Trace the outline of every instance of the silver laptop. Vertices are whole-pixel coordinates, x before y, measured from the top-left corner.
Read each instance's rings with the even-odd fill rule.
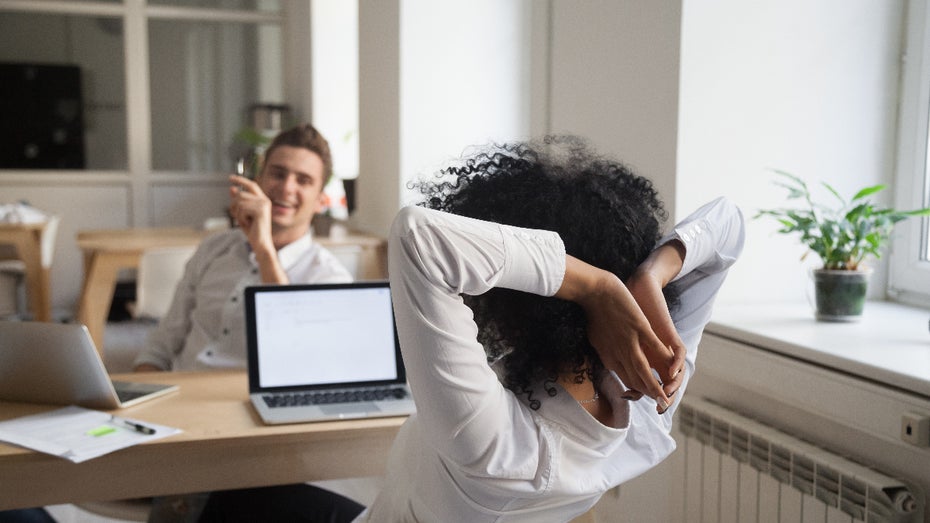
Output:
[[[40,322],[12,321],[0,321],[0,400],[80,406],[106,410],[127,407],[178,390],[177,385],[111,381],[88,330],[83,325]]]
[[[414,404],[408,388],[396,331],[389,284],[385,281],[338,284],[254,286],[245,289],[246,321],[250,399],[263,421],[268,424],[297,423],[329,420],[408,415],[414,412]]]

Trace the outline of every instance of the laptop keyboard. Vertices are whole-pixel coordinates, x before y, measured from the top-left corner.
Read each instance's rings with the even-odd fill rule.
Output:
[[[119,401],[124,403],[151,393],[151,391],[139,391],[120,389],[116,388],[116,393]]]
[[[266,404],[272,408],[330,404],[370,401],[404,399],[407,395],[406,389],[402,387],[385,387],[381,388],[370,388],[354,390],[315,392],[311,391],[287,393],[264,394],[262,397]]]

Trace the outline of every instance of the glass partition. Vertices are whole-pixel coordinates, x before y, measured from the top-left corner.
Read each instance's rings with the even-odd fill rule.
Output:
[[[228,172],[233,169],[242,144],[236,143],[235,136],[249,121],[249,108],[256,104],[283,104],[282,38],[281,27],[275,24],[258,24],[173,20],[149,21],[151,117],[153,170],[164,171]]]
[[[159,5],[192,8],[243,10],[256,11],[266,13],[277,13],[281,10],[279,0],[149,0],[148,5]]]
[[[126,115],[123,38],[123,24],[121,18],[64,14],[13,12],[0,12],[0,100],[0,168],[121,170],[127,168]]]

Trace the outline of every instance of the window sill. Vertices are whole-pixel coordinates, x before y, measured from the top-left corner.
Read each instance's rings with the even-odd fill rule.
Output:
[[[854,323],[829,323],[816,321],[809,305],[802,303],[748,304],[718,304],[706,331],[721,337],[787,356],[925,397],[930,397],[930,311],[897,303],[876,301],[867,303],[861,321]]]

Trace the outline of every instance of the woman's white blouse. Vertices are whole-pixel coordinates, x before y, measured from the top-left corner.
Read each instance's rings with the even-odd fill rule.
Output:
[[[592,418],[564,389],[551,398],[537,387],[541,406],[537,411],[501,385],[477,339],[477,327],[460,294],[476,295],[498,286],[550,297],[560,288],[565,269],[565,251],[561,238],[553,232],[510,227],[416,207],[402,208],[393,224],[389,244],[389,269],[400,340],[417,411],[402,427],[390,454],[384,490],[358,520],[393,523],[402,521],[509,522],[567,521],[591,508],[605,491],[654,467],[676,448],[669,433],[674,412],[683,390],[667,414],[658,415],[650,398],[629,402],[620,398],[624,385],[611,373],[598,386],[612,404],[615,420],[609,427]],[[743,248],[743,223],[740,211],[722,197],[704,206],[674,228],[661,243],[677,237],[686,247],[684,266],[676,279],[681,286],[680,305],[672,315],[687,352],[688,377],[693,371],[698,342],[725,274]]]

